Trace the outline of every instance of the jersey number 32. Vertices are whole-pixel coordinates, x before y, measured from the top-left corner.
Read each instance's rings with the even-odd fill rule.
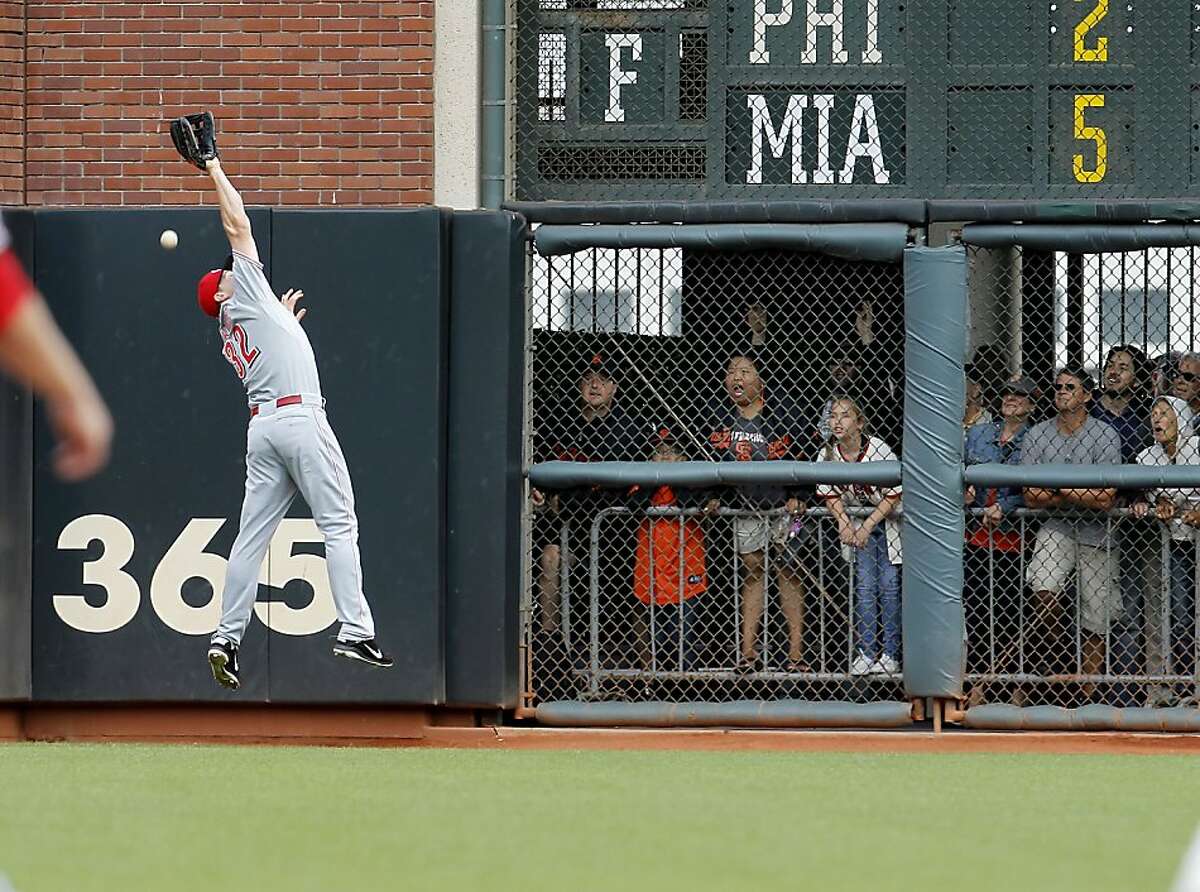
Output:
[[[229,336],[224,342],[223,353],[235,370],[240,380],[244,379],[247,371],[253,364],[260,354],[260,349],[249,347],[246,331],[240,324],[235,324],[231,330]]]

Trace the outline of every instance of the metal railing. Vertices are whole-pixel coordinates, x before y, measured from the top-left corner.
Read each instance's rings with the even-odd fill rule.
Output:
[[[1138,519],[1126,507],[1103,514],[1020,509],[1007,516],[1020,547],[1014,552],[966,544],[967,582],[964,594],[968,651],[968,704],[1005,701],[1021,705],[1081,706],[1094,701],[1116,706],[1170,705],[1200,696],[1200,614],[1196,609],[1196,592],[1200,584],[1200,541],[1193,532],[1189,541],[1172,538],[1170,527],[1152,518]],[[1095,607],[1094,591],[1084,592],[1077,560],[1062,590],[1050,599],[1033,591],[1029,578],[1036,527],[1047,518],[1094,521],[1103,516],[1106,534],[1098,555],[1114,573],[1108,597],[1120,600],[1104,630],[1087,629],[1083,615]],[[1179,575],[1179,562],[1187,562],[1187,580]],[[983,515],[981,508],[968,512],[974,519]],[[1050,628],[1057,612],[1059,628]],[[1074,546],[1080,546],[1076,527]]]
[[[801,699],[862,701],[900,698],[900,672],[885,673],[876,665],[861,674],[852,671],[858,641],[855,626],[857,550],[840,544],[828,508],[812,508],[794,515],[783,509],[760,511],[722,508],[710,518],[699,508],[632,508],[617,505],[597,511],[588,523],[587,600],[577,597],[583,581],[572,569],[570,515],[563,516],[558,539],[560,549],[558,627],[552,647],[561,650],[564,657],[540,662],[532,686],[540,699],[655,699],[666,700]],[[674,591],[665,592],[652,577],[645,603],[634,596],[636,569],[627,548],[615,543],[636,534],[630,523],[669,523],[674,530]],[[754,665],[738,664],[745,650],[743,593],[747,575],[732,523],[736,518],[761,519],[769,525],[771,541],[763,551],[761,569],[761,630],[756,636]],[[802,659],[790,665],[784,635],[790,629],[779,602],[780,569],[800,582]],[[689,597],[687,548],[694,544],[692,524],[703,524],[706,589]],[[797,520],[809,527],[804,543],[785,559],[786,535]],[[647,534],[644,557],[654,574],[658,541]],[[872,508],[846,508],[851,517],[867,516]]]

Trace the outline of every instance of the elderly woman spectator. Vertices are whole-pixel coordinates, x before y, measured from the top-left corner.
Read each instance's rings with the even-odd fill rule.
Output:
[[[1169,536],[1169,563],[1171,631],[1170,668],[1175,674],[1194,675],[1196,670],[1195,645],[1196,599],[1196,562],[1197,530],[1200,526],[1200,487],[1153,489],[1133,504],[1131,511],[1139,518],[1155,516]],[[1151,408],[1151,428],[1155,442],[1137,456],[1138,464],[1157,466],[1172,465],[1200,465],[1200,439],[1191,434],[1194,415],[1187,403],[1180,398],[1163,396],[1155,400]],[[1147,639],[1152,640],[1153,617],[1148,616]]]

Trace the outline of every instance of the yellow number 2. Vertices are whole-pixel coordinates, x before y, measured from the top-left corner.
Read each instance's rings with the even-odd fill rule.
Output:
[[[1108,37],[1098,37],[1095,48],[1089,48],[1085,46],[1085,39],[1090,31],[1098,25],[1108,12],[1109,0],[1097,0],[1094,9],[1074,28],[1074,61],[1079,62],[1108,62]]]
[[[1098,183],[1104,179],[1107,169],[1107,139],[1104,129],[1086,125],[1085,113],[1088,108],[1103,108],[1105,104],[1104,94],[1077,94],[1074,99],[1074,135],[1076,140],[1092,140],[1095,145],[1096,164],[1094,169],[1086,168],[1083,154],[1073,155],[1073,172],[1076,181],[1083,183]]]

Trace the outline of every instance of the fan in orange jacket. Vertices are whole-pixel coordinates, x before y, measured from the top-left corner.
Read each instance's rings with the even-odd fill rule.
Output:
[[[707,584],[703,530],[698,519],[673,516],[646,517],[639,528],[635,560],[634,595],[644,604],[650,604],[652,596],[656,606],[677,605],[681,600],[690,600],[706,590]],[[634,487],[630,495],[648,493],[648,506],[656,508],[701,506],[706,500],[705,493],[695,490],[682,490],[683,499],[671,486],[664,485],[652,490]],[[662,428],[658,433],[651,461],[683,461],[685,457],[667,430]]]
[[[653,605],[650,610],[636,609],[633,625],[643,669],[657,668],[662,662],[673,662],[682,653],[682,669],[689,669],[693,661],[690,628],[693,623],[693,600],[707,589],[704,533],[698,517],[648,516],[640,524],[635,555],[634,596],[644,605]],[[652,508],[671,507],[682,508],[705,504],[708,493],[693,489],[676,490],[663,484],[655,489],[634,487],[630,495],[641,495]],[[686,457],[667,429],[660,429],[656,436],[651,460],[657,462],[684,461]],[[653,612],[655,633],[652,651],[650,636],[650,616]]]

